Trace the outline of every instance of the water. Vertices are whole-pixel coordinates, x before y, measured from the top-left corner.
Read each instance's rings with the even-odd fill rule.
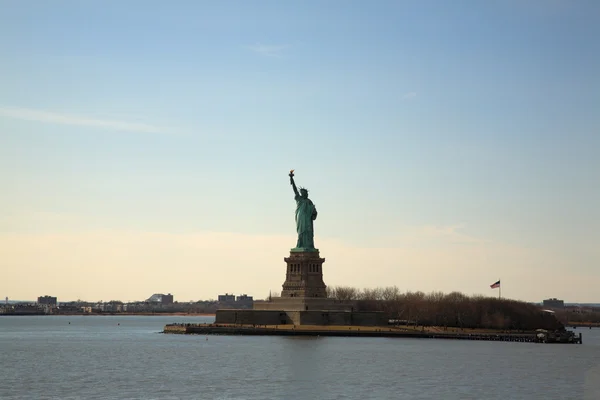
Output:
[[[314,338],[215,336],[208,337],[158,334],[166,322],[211,322],[208,317],[157,317],[133,316],[111,317],[90,316],[86,317],[39,316],[35,317],[0,317],[0,399],[340,399],[528,399],[575,399],[600,400],[600,329],[583,329],[584,345],[551,345],[520,343],[386,338]]]

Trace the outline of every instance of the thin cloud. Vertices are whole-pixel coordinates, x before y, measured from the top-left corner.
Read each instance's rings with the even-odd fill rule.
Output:
[[[404,99],[411,99],[416,97],[417,96],[417,92],[407,92],[409,93],[405,93],[402,97]]]
[[[258,43],[254,45],[246,46],[246,48],[256,53],[264,56],[275,57],[281,57],[284,50],[290,47],[289,45],[267,45]]]
[[[33,121],[45,123],[93,127],[121,131],[148,133],[163,133],[168,132],[166,128],[147,124],[103,119],[92,118],[67,114],[57,113],[48,111],[24,108],[8,107],[0,107],[0,116],[23,120]]]
[[[433,239],[443,239],[449,244],[481,244],[492,243],[487,240],[462,233],[461,230],[466,227],[463,223],[458,225],[444,226],[429,226],[429,225],[420,227],[416,232],[416,237]]]
[[[433,243],[440,246],[457,245],[490,245],[494,243],[484,238],[474,236],[462,232],[467,227],[463,224],[436,226],[432,225],[412,226],[406,226],[398,227],[398,231],[395,235],[376,239],[383,246],[395,246],[395,243],[402,243],[413,246],[428,246]],[[385,243],[384,240],[393,240],[389,243]]]

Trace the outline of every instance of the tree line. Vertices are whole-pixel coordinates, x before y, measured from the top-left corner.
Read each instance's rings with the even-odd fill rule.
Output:
[[[520,301],[481,296],[470,296],[457,292],[447,294],[440,292],[423,293],[419,291],[401,293],[396,286],[370,289],[361,289],[345,286],[327,287],[328,297],[348,301],[354,301],[356,311],[384,311],[390,319],[395,320],[402,324],[408,324],[420,326],[436,326],[472,329],[524,330],[546,329],[551,330],[564,329],[563,324],[552,314],[543,311],[540,306]]]

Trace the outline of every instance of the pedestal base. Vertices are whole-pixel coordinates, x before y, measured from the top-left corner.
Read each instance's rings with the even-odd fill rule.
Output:
[[[294,311],[321,311],[325,310],[338,311],[347,311],[351,312],[355,310],[354,302],[336,300],[331,298],[307,297],[274,297],[266,301],[255,301],[253,307],[254,310],[271,310]]]
[[[323,280],[322,266],[326,259],[320,257],[318,249],[310,249],[310,251],[302,251],[302,249],[291,249],[289,257],[283,258],[287,265],[286,272],[286,279],[282,286],[283,288],[281,295],[282,298],[326,298],[326,286]]]
[[[320,257],[318,249],[296,249],[291,249],[289,257],[284,258],[287,265],[286,276],[281,297],[275,297],[265,301],[255,301],[252,310],[238,310],[224,309],[216,311],[216,324],[254,325],[283,325],[287,324],[300,325],[370,326],[387,326],[386,314],[382,312],[357,312],[354,301],[343,301],[327,298],[322,269],[325,259]]]

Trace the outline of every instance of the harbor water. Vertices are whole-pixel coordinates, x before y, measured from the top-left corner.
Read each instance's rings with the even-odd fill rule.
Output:
[[[212,317],[92,316],[31,316],[15,317],[1,316],[0,324],[0,399],[341,399],[490,399],[600,400],[600,329],[577,328],[583,333],[583,345],[572,345],[424,339],[307,337],[166,335],[159,333],[166,323],[211,322]]]

